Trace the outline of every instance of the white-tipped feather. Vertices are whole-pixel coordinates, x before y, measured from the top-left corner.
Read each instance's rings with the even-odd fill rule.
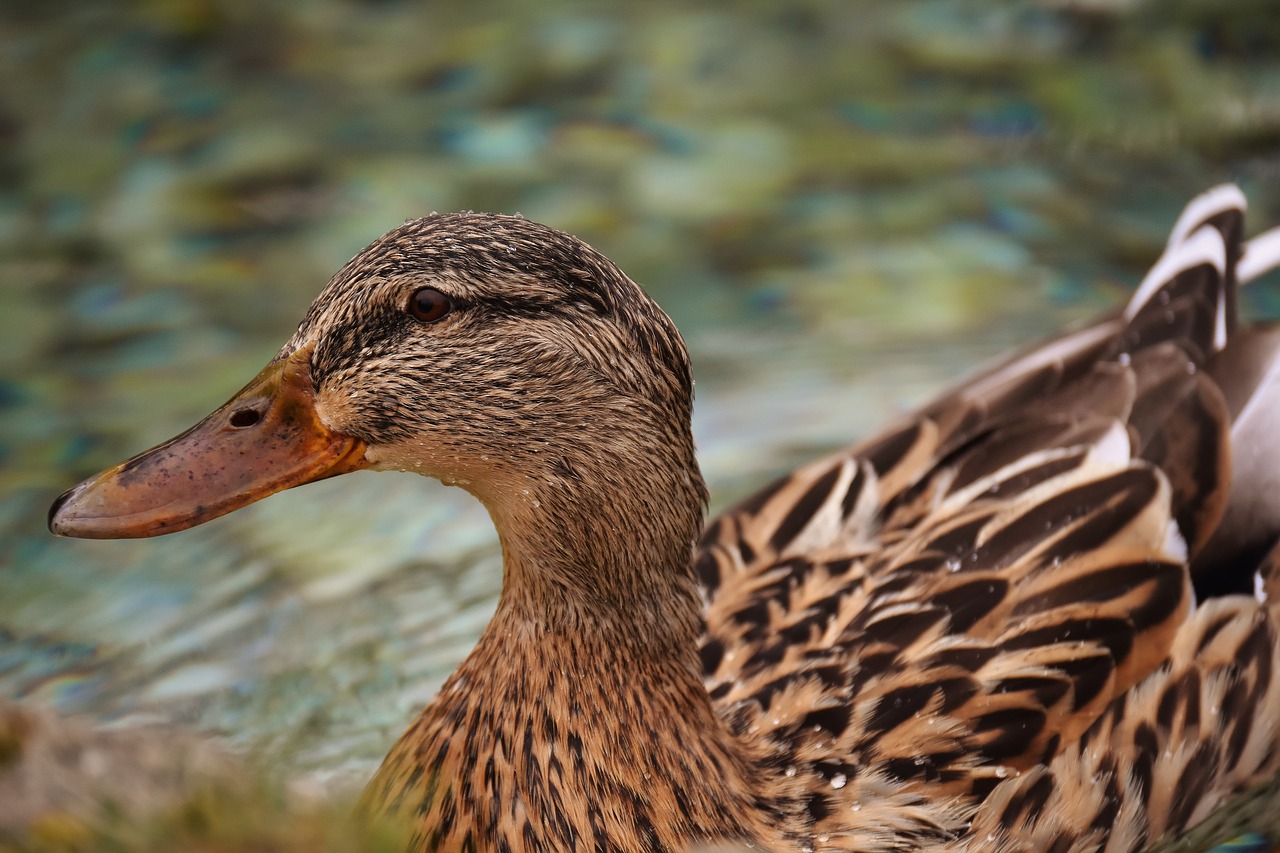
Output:
[[[1213,266],[1219,274],[1225,276],[1226,264],[1226,249],[1221,232],[1210,226],[1203,226],[1178,243],[1171,245],[1146,275],[1125,310],[1124,319],[1129,322],[1172,278],[1183,272],[1205,264]],[[1215,324],[1215,348],[1219,349],[1226,344],[1226,328],[1225,305],[1220,299]]]
[[[1243,254],[1237,266],[1237,279],[1240,285],[1248,283],[1280,266],[1280,228],[1274,228],[1256,236],[1245,243]]]
[[[1173,227],[1167,245],[1170,248],[1181,242],[1201,225],[1213,217],[1230,210],[1237,209],[1242,212],[1247,209],[1247,201],[1242,191],[1233,184],[1221,184],[1193,198],[1186,206]]]

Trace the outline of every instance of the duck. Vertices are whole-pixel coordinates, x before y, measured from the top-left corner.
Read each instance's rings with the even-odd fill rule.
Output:
[[[1280,326],[1240,321],[1238,288],[1280,264],[1280,228],[1245,241],[1243,192],[1225,184],[1194,198],[1177,219],[1166,247],[1123,308],[982,368],[878,433],[785,475],[703,524],[708,498],[690,431],[694,381],[684,341],[669,316],[614,263],[579,239],[516,215],[437,213],[396,227],[356,255],[327,284],[272,362],[228,402],[185,433],[81,483],[55,500],[48,521],[53,534],[86,538],[144,537],[181,531],[291,487],[363,469],[415,472],[467,490],[488,509],[503,549],[501,600],[475,647],[386,756],[361,800],[366,814],[403,819],[409,850],[496,851],[1135,851],[1199,825],[1280,770],[1280,454],[1272,437],[1280,392]]]

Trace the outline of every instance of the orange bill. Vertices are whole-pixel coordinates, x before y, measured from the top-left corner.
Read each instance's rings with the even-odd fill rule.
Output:
[[[309,346],[267,367],[231,400],[185,433],[99,474],[61,495],[50,508],[49,527],[54,534],[84,538],[143,538],[187,529],[289,488],[366,467],[364,442],[325,427],[315,410]]]

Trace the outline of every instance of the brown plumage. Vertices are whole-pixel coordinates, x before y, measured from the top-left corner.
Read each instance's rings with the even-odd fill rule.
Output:
[[[1228,797],[1280,770],[1280,614],[1251,591],[1275,586],[1280,458],[1268,435],[1277,400],[1276,332],[1237,324],[1236,287],[1280,262],[1275,233],[1242,243],[1243,196],[1222,186],[1191,202],[1159,260],[1124,311],[1020,353],[959,385],[890,429],[794,473],[719,516],[698,538],[706,493],[692,452],[690,368],[677,330],[645,293],[603,256],[571,237],[520,218],[470,214],[426,217],[391,232],[352,260],[325,289],[270,369],[194,432],[84,484],[56,503],[50,525],[68,535],[141,535],[185,527],[282,488],[360,466],[417,471],[467,488],[488,506],[502,541],[506,574],[498,610],[473,652],[394,748],[366,792],[366,808],[407,818],[416,849],[496,851],[684,851],[719,845],[780,851],[975,850],[1131,851],[1199,822]],[[283,475],[246,472],[239,487],[210,472],[219,494],[174,497],[174,460],[196,441],[201,453],[269,427],[270,453],[306,457]],[[424,286],[440,291],[454,306],[443,318],[419,322],[406,307]]]

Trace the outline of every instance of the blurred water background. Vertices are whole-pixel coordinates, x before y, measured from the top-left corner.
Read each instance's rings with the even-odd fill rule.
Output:
[[[648,287],[684,330],[698,372],[697,437],[717,507],[805,458],[851,441],[990,355],[1122,302],[1160,247],[1183,202],[1219,180],[1238,180],[1250,196],[1253,229],[1280,223],[1280,17],[1272,0],[1171,0],[656,2],[613,7],[590,2],[284,2],[280,0],[158,0],[130,3],[3,1],[0,13],[0,696],[110,722],[164,719],[206,732],[290,772],[322,779],[364,777],[480,632],[500,586],[500,557],[486,514],[465,494],[405,475],[360,474],[295,490],[188,533],[142,542],[57,541],[43,529],[48,502],[77,480],[180,431],[230,396],[272,356],[330,274],[363,245],[403,220],[439,209],[519,212],[587,239]],[[1249,295],[1249,311],[1278,314],[1276,282]]]

